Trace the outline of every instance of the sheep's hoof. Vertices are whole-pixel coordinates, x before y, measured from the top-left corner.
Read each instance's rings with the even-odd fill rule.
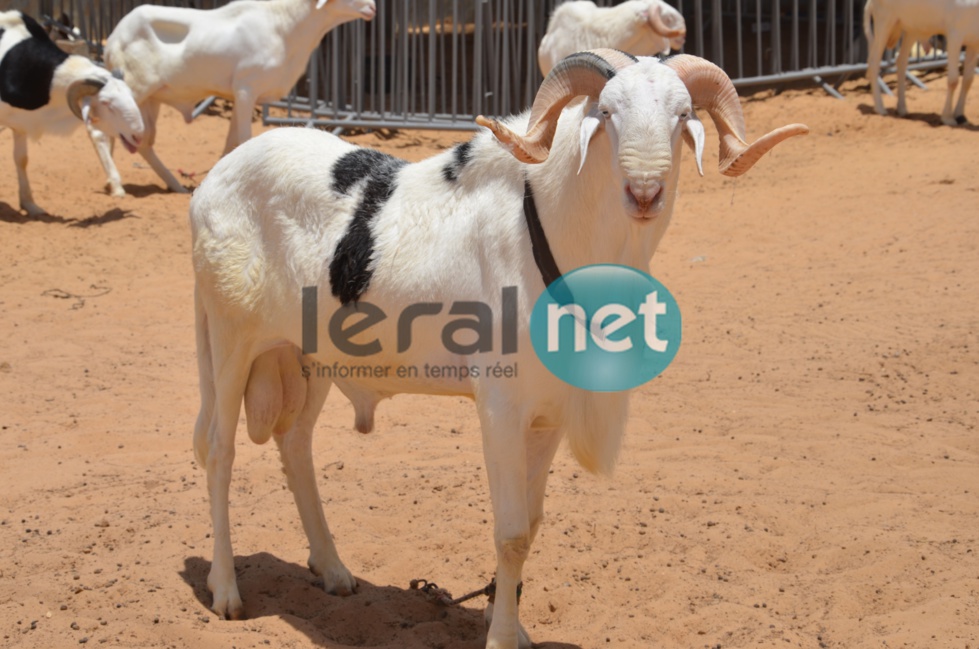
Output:
[[[517,649],[532,649],[533,645],[528,633],[518,621],[517,638]],[[488,633],[492,623],[494,607],[494,603],[488,603],[484,613],[484,623]],[[497,644],[490,644],[490,639],[488,638],[487,647],[496,646],[504,646]]]
[[[356,579],[343,564],[338,561],[333,566],[326,566],[324,562],[317,562],[311,556],[307,563],[312,572],[323,579],[323,588],[325,592],[343,597],[350,596],[356,592],[358,584]]]
[[[956,120],[957,125],[961,125],[968,124],[968,120],[964,115],[960,115],[955,117],[955,122]]]
[[[34,218],[45,216],[48,214],[44,209],[37,205],[33,203],[21,203],[21,208],[26,212],[29,217]]]
[[[242,602],[236,587],[233,591],[225,593],[218,592],[214,594],[211,610],[220,617],[227,620],[241,620],[245,619],[245,615]]]
[[[960,125],[956,118],[942,116],[941,120],[944,125],[949,126],[955,126]]]
[[[110,196],[117,198],[121,198],[126,196],[126,191],[121,187],[117,187],[107,186],[107,190]]]

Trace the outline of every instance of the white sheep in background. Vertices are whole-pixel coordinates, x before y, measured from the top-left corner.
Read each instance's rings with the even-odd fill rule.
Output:
[[[473,396],[481,422],[497,546],[496,599],[486,646],[494,649],[531,646],[517,615],[517,584],[541,519],[547,472],[561,438],[567,436],[576,458],[588,469],[608,473],[614,464],[626,420],[628,392],[595,393],[573,388],[549,373],[533,353],[528,330],[529,311],[545,287],[525,219],[525,197],[532,196],[556,263],[566,271],[593,263],[623,264],[645,271],[671,217],[679,181],[681,139],[694,148],[699,167],[705,131],[692,110],[698,105],[711,115],[720,133],[720,170],[731,177],[744,173],[779,141],[808,131],[802,124],[780,128],[748,146],[737,92],[723,71],[703,59],[681,54],[665,61],[634,57],[611,49],[575,54],[558,65],[542,83],[531,111],[503,122],[476,120],[491,129],[449,151],[413,165],[310,129],[277,129],[241,146],[214,166],[191,200],[197,339],[202,403],[194,434],[195,455],[207,472],[215,553],[207,581],[217,614],[236,619],[244,613],[234,573],[229,516],[229,488],[239,410],[244,400],[249,436],[259,443],[274,435],[310,546],[309,565],[330,592],[351,593],[358,583],[339,558],[324,517],[311,459],[311,433],[332,381],[354,402],[359,430],[370,431],[377,402],[398,392]],[[373,326],[368,337],[385,342],[369,360],[371,366],[519,366],[519,378],[384,378],[327,379],[315,371],[336,362],[361,366],[365,358],[323,344],[319,353],[302,356],[302,287],[318,287],[319,299],[318,321],[326,324],[339,309],[374,304],[388,314],[403,313],[411,305],[478,300],[504,315],[509,287],[518,329],[515,348],[494,342],[493,350],[470,354],[452,352],[439,336],[450,317],[446,307],[414,329],[410,346],[396,352],[394,317]]]
[[[671,48],[679,50],[684,44],[686,30],[684,18],[677,10],[661,0],[630,0],[612,7],[600,8],[589,0],[578,0],[564,3],[554,9],[538,50],[540,71],[545,75],[561,60],[572,53],[597,48],[613,48],[639,56],[670,53]]]
[[[110,69],[122,71],[140,106],[146,126],[146,135],[139,152],[172,192],[187,192],[153,151],[159,107],[164,103],[178,109],[189,124],[195,104],[212,95],[235,101],[224,153],[228,152],[251,137],[251,120],[257,104],[284,98],[305,70],[311,54],[329,30],[358,18],[371,20],[376,12],[374,0],[239,0],[212,10],[146,5],[138,6],[120,21],[105,43],[105,62]],[[94,140],[113,195],[124,195],[121,179],[111,157],[110,140],[95,135]]]
[[[897,63],[898,99],[898,115],[907,115],[906,99],[907,71],[912,45],[919,41],[926,42],[931,35],[940,34],[946,35],[948,62],[947,96],[941,119],[944,124],[952,126],[965,122],[964,109],[966,98],[972,83],[979,54],[979,3],[954,0],[868,0],[864,12],[864,30],[869,45],[867,76],[871,83],[875,107],[878,114],[885,115],[878,78],[882,59],[885,49],[892,48],[901,40]],[[966,48],[961,90],[953,113],[953,97],[959,82],[959,57],[964,44]]]
[[[82,123],[119,137],[132,153],[139,146],[143,133],[143,121],[130,89],[120,80],[85,57],[67,54],[57,47],[44,30],[34,19],[18,11],[0,12],[0,125],[12,128],[14,139],[14,158],[17,169],[20,207],[32,216],[41,216],[46,212],[34,202],[27,174],[27,138],[38,139],[44,133],[67,134]]]

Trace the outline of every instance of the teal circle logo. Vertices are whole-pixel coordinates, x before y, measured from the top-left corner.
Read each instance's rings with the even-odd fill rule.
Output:
[[[627,390],[648,382],[663,372],[677,354],[681,340],[681,318],[678,305],[666,287],[652,276],[627,266],[602,264],[582,267],[565,274],[551,284],[538,299],[531,314],[530,326],[531,342],[538,357],[555,376],[576,387],[591,391],[608,392]]]

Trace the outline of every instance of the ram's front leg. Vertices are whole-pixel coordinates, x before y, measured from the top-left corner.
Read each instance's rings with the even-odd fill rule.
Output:
[[[518,614],[517,589],[522,577],[522,569],[529,552],[532,539],[530,513],[528,505],[527,454],[525,431],[518,415],[501,403],[497,407],[481,404],[479,408],[483,434],[484,453],[495,520],[494,536],[497,553],[496,587],[495,604],[487,608],[488,631],[486,649],[529,649],[531,645],[528,635],[519,623]]]
[[[126,195],[118,170],[114,163],[112,156],[112,145],[113,139],[105,134],[91,123],[86,123],[87,131],[107,177],[106,188],[111,196],[122,197]]]
[[[234,92],[234,101],[231,121],[224,151],[222,155],[226,155],[251,137],[251,122],[256,103],[256,97],[250,88],[244,87],[237,87]]]

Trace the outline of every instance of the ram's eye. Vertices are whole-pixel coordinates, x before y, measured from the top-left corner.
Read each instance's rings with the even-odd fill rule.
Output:
[[[610,114],[610,111],[606,109],[604,109],[600,111],[604,117],[608,118]]]
[[[679,115],[680,119],[687,119],[689,115],[689,113],[688,112],[684,112]]]

